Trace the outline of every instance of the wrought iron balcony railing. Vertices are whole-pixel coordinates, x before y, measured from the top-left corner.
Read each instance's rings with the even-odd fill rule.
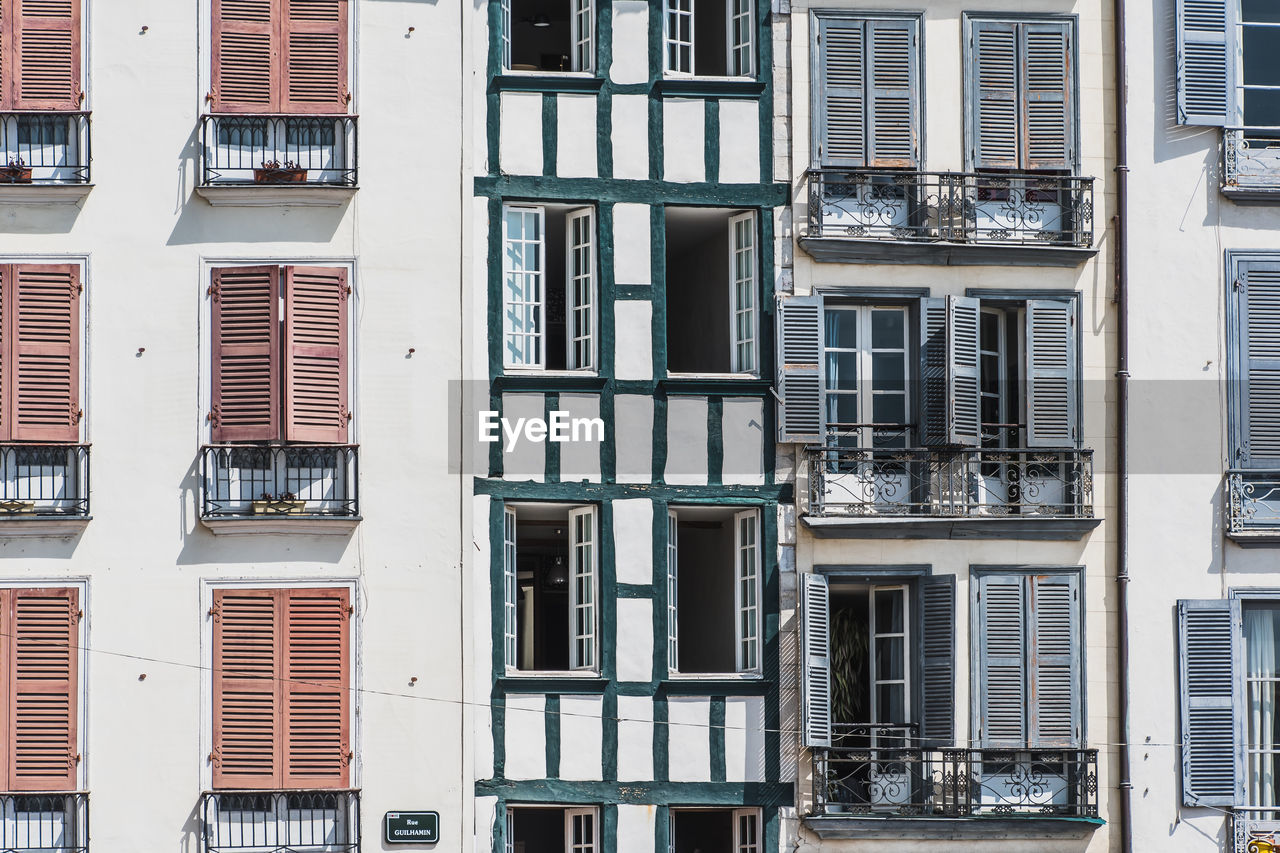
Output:
[[[1280,194],[1280,128],[1254,128],[1228,127],[1224,132],[1222,187],[1227,191],[1274,193]]]
[[[1228,533],[1236,534],[1267,533],[1280,534],[1280,470],[1268,471],[1234,469],[1227,472],[1227,517]]]
[[[87,184],[90,180],[90,113],[78,111],[0,111],[0,185],[50,185]]]
[[[1037,517],[1087,519],[1093,518],[1092,450],[1080,449],[970,449],[902,448],[864,449],[829,445],[808,447],[809,515],[861,517]]]
[[[10,853],[84,853],[88,850],[88,794],[84,792],[56,793],[14,793],[0,794],[0,850]]]
[[[915,727],[908,725],[836,726],[832,747],[813,749],[814,816],[938,817],[1017,816],[1030,817],[1098,817],[1097,750],[1059,749],[1014,749],[923,748],[915,745]]]
[[[358,493],[358,445],[242,445],[222,444],[203,447],[201,463],[203,490],[202,514],[204,518],[350,518],[359,516]]]
[[[37,516],[84,517],[89,515],[89,444],[0,444],[0,524],[4,518]]]
[[[874,240],[969,243],[997,245],[1048,245],[1089,249],[1093,240],[1093,178],[1056,174],[931,172],[858,168],[808,170],[808,237],[832,237]]]
[[[202,796],[201,811],[203,826],[201,853],[221,853],[225,851],[252,851],[258,853],[356,853],[360,850],[360,815],[359,790],[238,791],[207,792]]]
[[[201,184],[207,186],[228,185],[357,186],[357,117],[348,115],[279,115],[207,114],[202,117],[201,137],[203,156]]]

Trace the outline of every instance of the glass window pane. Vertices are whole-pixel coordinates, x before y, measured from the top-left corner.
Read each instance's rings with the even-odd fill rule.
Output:
[[[904,639],[900,637],[878,638],[876,644],[877,651],[876,660],[876,676],[878,680],[896,680],[904,678]]]
[[[1280,22],[1280,5],[1273,0],[1241,0],[1241,20],[1247,22],[1270,22],[1275,23]]]
[[[875,628],[877,634],[898,633],[903,632],[903,615],[904,597],[900,591],[882,591],[876,593],[875,598],[876,617]]]
[[[826,398],[827,402],[827,422],[834,424],[850,424],[859,423],[856,394],[828,394]]]
[[[826,315],[826,347],[851,348],[857,347],[857,312],[853,310],[827,310]]]
[[[875,423],[882,424],[906,424],[906,400],[904,394],[878,394],[873,396],[872,405],[872,418]]]
[[[980,322],[980,349],[995,351],[998,347],[999,335],[999,315],[989,312],[982,312]]]
[[[828,390],[856,390],[858,386],[857,379],[858,353],[827,352],[825,384]]]
[[[904,357],[899,353],[872,353],[872,390],[905,390],[905,375],[906,369]]]
[[[1280,85],[1280,27],[1256,27],[1244,26],[1243,31],[1243,68],[1245,85],[1262,85],[1267,86]]]
[[[905,330],[904,311],[894,309],[892,310],[877,310],[872,312],[872,346],[876,349],[905,349]]]
[[[907,722],[907,717],[905,706],[905,688],[902,684],[880,685],[877,690],[877,717],[879,722]]]
[[[1244,121],[1247,126],[1280,126],[1280,91],[1274,90],[1265,90],[1245,89],[1244,94]]]

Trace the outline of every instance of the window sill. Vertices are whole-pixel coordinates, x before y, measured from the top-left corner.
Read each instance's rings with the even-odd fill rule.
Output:
[[[92,516],[40,516],[36,515],[24,516],[11,515],[0,519],[0,539],[21,538],[70,539],[82,533],[92,519]]]
[[[214,535],[275,534],[349,535],[363,519],[359,516],[339,517],[304,516],[247,517],[205,517],[200,520]]]
[[[348,202],[355,194],[358,188],[353,186],[264,184],[238,184],[234,185],[205,185],[196,188],[195,192],[207,201],[211,206],[256,207],[294,206],[299,207],[338,207]]]
[[[1097,254],[1098,249],[1067,246],[1046,246],[993,243],[955,243],[853,238],[849,237],[800,237],[800,246],[816,261],[822,263],[853,263],[946,265],[950,266],[1003,265],[1042,267],[1077,267]]]
[[[808,816],[803,819],[805,827],[823,839],[928,839],[932,840],[1009,839],[1027,840],[1071,837],[1086,838],[1106,822],[1100,818],[1050,817],[1033,814],[1023,816],[952,818],[925,816],[914,818],[851,816]]]
[[[491,85],[492,90],[499,91],[589,93],[599,92],[605,80],[593,73],[581,72],[557,72],[504,70],[501,74],[492,78]]]
[[[655,90],[662,95],[694,97],[751,98],[760,96],[764,90],[764,83],[752,77],[716,76],[712,77],[668,76],[655,83]]]
[[[93,188],[94,184],[0,184],[0,204],[31,205],[79,205]]]
[[[1078,541],[1101,523],[1102,518],[1018,518],[1014,517],[980,518],[868,517],[812,517],[802,516],[803,524],[815,538],[830,539],[979,539],[1002,540]]]

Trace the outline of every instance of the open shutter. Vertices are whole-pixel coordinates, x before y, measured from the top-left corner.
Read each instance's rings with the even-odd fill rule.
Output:
[[[801,577],[802,585],[802,636],[803,734],[805,747],[831,747],[831,684],[829,640],[830,619],[829,590],[826,576],[814,573],[803,573]]]
[[[1026,670],[1026,606],[1024,577],[1015,575],[984,575],[979,577],[979,596],[978,621],[979,639],[978,684],[980,715],[980,742],[984,748],[1015,748],[1026,746],[1028,728]]]
[[[727,47],[729,59],[728,74],[732,76],[754,76],[755,59],[754,38],[756,25],[754,8],[756,0],[727,0],[728,12],[728,28]]]
[[[1035,448],[1062,448],[1075,446],[1077,439],[1077,365],[1074,302],[1055,300],[1029,300],[1026,305],[1027,377],[1026,399],[1027,415],[1027,446]]]
[[[79,436],[79,265],[16,265],[11,267],[4,309],[7,321],[4,333],[6,351],[2,357],[9,380],[5,404],[9,438],[18,441],[75,442]]]
[[[760,604],[760,545],[759,514],[757,510],[746,510],[735,514],[735,609],[737,629],[736,634],[736,667],[738,672],[751,672],[759,669]]]
[[[279,110],[279,49],[273,44],[276,18],[275,9],[280,0],[212,0],[212,23],[211,68],[212,92],[211,109],[217,112],[244,113],[271,113]]]
[[[283,32],[276,51],[284,56],[281,63],[280,111],[287,113],[346,113],[348,101],[348,0],[276,0],[283,3]]]
[[[780,387],[782,402],[779,415],[779,441],[786,443],[820,442],[824,440],[821,404],[822,300],[818,294],[780,299],[778,304]]]
[[[955,660],[955,576],[928,577],[923,581],[921,599],[921,652],[920,681],[922,740],[927,745],[942,748],[954,746],[955,703],[954,698]]]
[[[925,447],[947,444],[948,395],[947,384],[949,354],[947,342],[948,304],[945,297],[927,297],[920,300],[919,314],[920,326],[920,365],[919,434]]]
[[[285,333],[284,386],[285,438],[291,441],[308,442],[343,443],[347,442],[349,414],[348,387],[348,300],[347,271],[341,268],[289,267],[285,269]]]
[[[730,287],[732,326],[731,333],[731,371],[736,372],[752,372],[757,369],[756,348],[758,319],[756,309],[758,297],[756,246],[756,221],[754,211],[731,216],[728,221],[728,237],[730,249]]]
[[[1028,577],[1030,598],[1029,673],[1029,715],[1030,745],[1034,747],[1072,747],[1080,745],[1081,721],[1081,691],[1078,576],[1073,573]]]
[[[350,755],[349,725],[351,700],[349,666],[350,601],[347,589],[330,588],[326,589],[298,589],[281,591],[284,618],[282,703],[283,711],[283,788],[339,789],[348,787]]]
[[[912,19],[867,21],[866,36],[869,43],[869,78],[868,141],[870,149],[866,165],[879,168],[912,168],[918,161],[918,133],[917,102],[919,90],[916,21]]]
[[[977,446],[981,443],[980,384],[979,370],[980,358],[980,300],[969,297],[947,296],[947,335],[949,356],[947,363],[947,403],[950,409],[947,420],[947,444],[959,446]]]
[[[212,441],[219,442],[280,439],[279,390],[279,267],[273,266],[213,269],[212,274],[212,330],[211,409]]]
[[[569,627],[571,650],[571,669],[592,669],[596,667],[597,631],[598,557],[597,514],[594,506],[569,511],[570,589]]]
[[[844,167],[858,167],[867,165],[866,137],[865,22],[838,18],[820,18],[819,25],[817,106],[818,162],[821,166]]]
[[[1023,166],[1030,170],[1070,170],[1074,165],[1073,78],[1071,43],[1071,23],[1064,21],[1050,22],[1027,22],[1022,24],[1022,82],[1025,101],[1023,125],[1026,149]]]
[[[6,665],[10,672],[9,699],[8,791],[69,791],[77,789],[77,747],[78,637],[79,610],[77,589],[16,589],[9,591],[9,646],[11,657]]]
[[[1242,748],[1237,739],[1241,729],[1243,676],[1241,670],[1243,650],[1238,648],[1241,633],[1239,600],[1180,600],[1178,604],[1180,701],[1183,803],[1190,806],[1230,806],[1244,801],[1244,781]]]
[[[1240,446],[1235,464],[1243,467],[1270,468],[1280,465],[1280,263],[1242,262],[1239,266],[1235,283],[1237,304],[1237,345],[1241,354],[1235,379],[1238,384]]]
[[[504,507],[503,566],[504,620],[504,646],[503,653],[504,665],[508,670],[518,667],[517,650],[517,598],[518,594],[517,561],[517,517],[515,508]]]
[[[667,540],[667,603],[668,669],[673,672],[678,671],[679,667],[678,622],[678,521],[677,511],[668,509]]]
[[[597,312],[596,307],[596,259],[594,209],[588,207],[570,211],[566,216],[566,298],[569,332],[566,338],[568,369],[595,369]]]
[[[76,110],[81,104],[81,0],[14,0],[5,7],[12,20],[6,30],[11,42],[2,46],[9,54],[8,79],[4,81],[8,88],[7,108],[23,110]]]
[[[279,748],[282,725],[280,643],[281,617],[275,590],[219,590],[213,592],[213,784],[215,788],[274,788],[282,785],[283,763]]]
[[[971,106],[970,127],[973,169],[1016,169],[1020,167],[1019,156],[1018,25],[1012,22],[994,21],[973,21],[971,25],[969,67],[971,86]]]
[[[571,13],[573,54],[571,66],[572,70],[578,72],[590,72],[594,70],[594,59],[595,21],[593,0],[573,0]],[[509,15],[509,0],[503,0],[505,13]]]
[[[1231,0],[1177,0],[1178,43],[1177,48],[1177,87],[1179,122],[1188,125],[1223,126],[1233,124],[1236,111],[1234,92],[1234,40],[1236,3]]]

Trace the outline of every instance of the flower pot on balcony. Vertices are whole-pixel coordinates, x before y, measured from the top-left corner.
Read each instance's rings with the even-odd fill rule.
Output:
[[[6,167],[0,167],[0,183],[32,183],[32,169],[24,166],[8,166]]]
[[[306,507],[306,500],[285,499],[283,500],[252,500],[252,507],[254,515],[304,514]]]
[[[308,170],[301,168],[279,168],[266,167],[254,169],[254,182],[261,184],[306,183]]]

